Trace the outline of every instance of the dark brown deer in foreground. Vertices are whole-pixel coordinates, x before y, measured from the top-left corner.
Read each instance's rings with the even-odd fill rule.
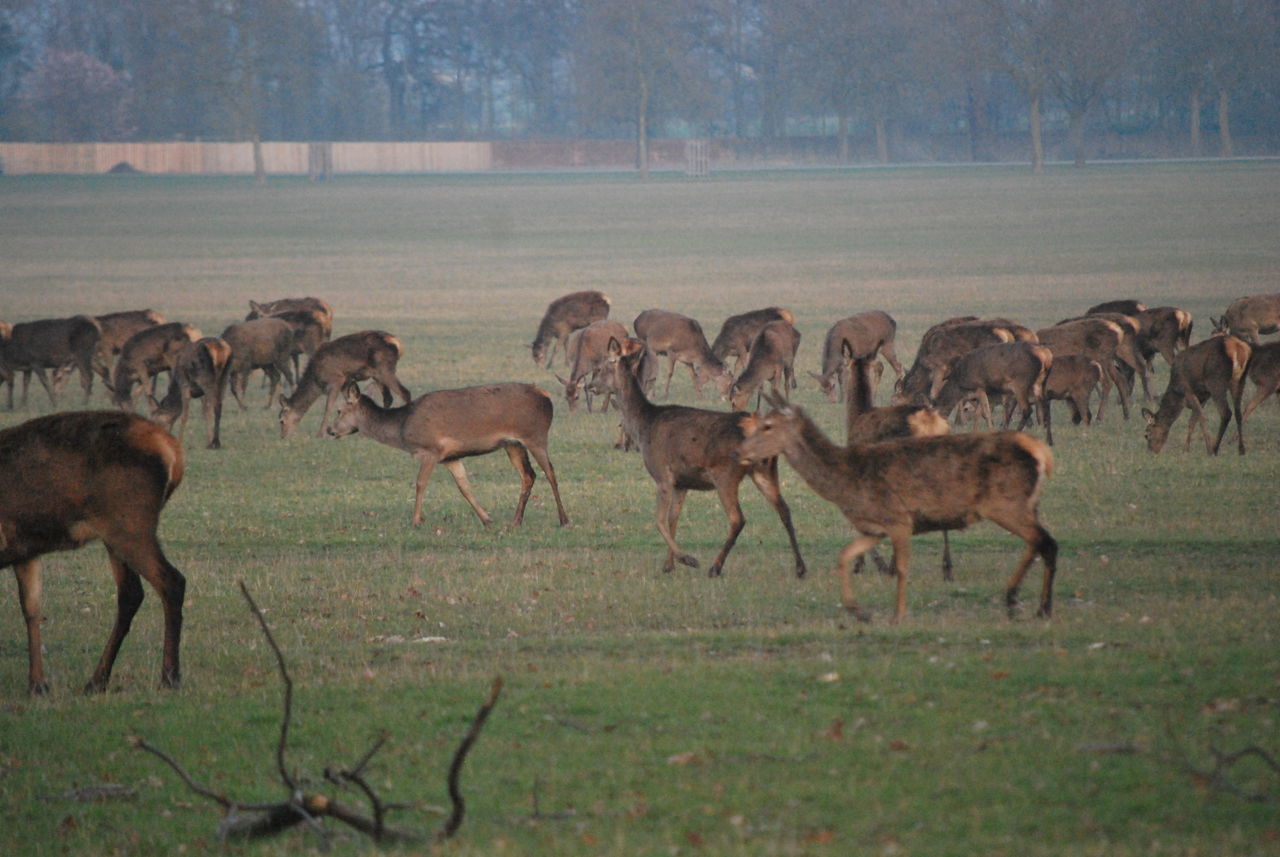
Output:
[[[346,397],[327,433],[336,438],[359,432],[379,442],[410,453],[419,463],[411,525],[421,525],[424,489],[437,462],[448,468],[461,494],[486,526],[493,521],[473,496],[462,459],[503,449],[521,477],[521,489],[512,524],[520,525],[536,478],[528,457],[531,453],[550,483],[561,525],[569,523],[547,448],[554,407],[549,394],[532,384],[504,383],[430,392],[400,408],[381,408],[353,386],[348,387]]]
[[[187,345],[201,338],[201,332],[192,325],[179,322],[171,322],[141,329],[126,341],[114,368],[112,379],[112,389],[113,403],[122,408],[133,408],[132,390],[134,382],[139,382],[144,396],[153,396],[153,377],[162,371],[170,371],[177,356]]]
[[[698,569],[698,560],[680,549],[676,541],[677,524],[689,490],[715,490],[729,520],[729,535],[708,571],[709,576],[719,576],[728,555],[745,524],[739,501],[740,482],[747,475],[776,511],[787,532],[794,557],[796,577],[803,577],[806,571],[793,527],[789,508],[781,494],[776,460],[745,464],[738,460],[737,449],[743,437],[743,424],[753,418],[744,413],[729,413],[675,405],[655,405],[646,398],[636,377],[637,365],[644,352],[644,344],[636,339],[609,343],[610,367],[622,409],[624,430],[638,445],[647,470],[657,486],[656,526],[668,548],[662,571],[671,572],[677,562]]]
[[[204,337],[184,347],[175,360],[170,386],[163,400],[157,401],[151,397],[151,418],[171,432],[174,421],[181,420],[177,437],[183,440],[189,414],[191,398],[199,398],[202,402],[208,449],[220,449],[220,422],[228,379],[232,348],[225,340],[217,337]]]
[[[763,463],[783,455],[814,491],[837,506],[860,535],[841,551],[836,569],[841,576],[842,604],[862,621],[869,618],[853,597],[850,565],[885,537],[891,539],[897,580],[895,624],[905,616],[905,592],[913,533],[962,528],[986,518],[1024,540],[1027,547],[1005,590],[1006,606],[1012,616],[1023,577],[1038,554],[1046,566],[1037,616],[1050,617],[1058,545],[1039,520],[1038,504],[1044,481],[1052,473],[1052,454],[1047,444],[1020,432],[977,433],[897,440],[863,446],[841,446],[831,442],[802,410],[775,400],[775,409],[765,416],[748,418],[738,456],[746,463]]]
[[[1198,422],[1201,428],[1207,451],[1216,456],[1234,411],[1238,432],[1238,453],[1245,454],[1241,401],[1251,350],[1248,344],[1233,336],[1221,335],[1211,337],[1178,354],[1171,370],[1169,382],[1155,412],[1143,408],[1143,414],[1147,421],[1146,437],[1149,449],[1154,453],[1160,452],[1167,440],[1170,429],[1185,408],[1192,411],[1184,449],[1189,451],[1191,435]],[[1211,398],[1219,411],[1220,423],[1216,439],[1211,444],[1202,403]]]
[[[1255,395],[1244,408],[1243,416],[1246,421],[1255,408],[1280,389],[1280,342],[1272,342],[1256,346],[1252,350],[1247,373],[1249,380],[1255,384]]]
[[[878,310],[859,313],[837,321],[827,332],[823,347],[822,370],[820,374],[810,372],[830,402],[835,402],[844,395],[847,378],[843,374],[844,365],[842,355],[843,343],[848,342],[857,357],[871,357],[880,353],[892,365],[900,381],[904,374],[903,366],[898,360],[894,347],[896,336],[896,321],[886,313]]]
[[[231,358],[228,368],[230,390],[242,410],[248,409],[244,398],[250,373],[261,368],[268,378],[270,385],[266,408],[276,405],[281,375],[292,387],[295,380],[291,367],[294,350],[294,328],[281,317],[269,316],[232,324],[223,331],[222,337],[231,347]]]
[[[309,408],[322,394],[327,396],[317,437],[323,436],[333,405],[341,391],[349,384],[371,379],[381,388],[384,407],[391,404],[393,391],[407,404],[412,396],[396,376],[398,361],[403,353],[403,347],[396,337],[384,331],[368,330],[342,336],[323,345],[309,362],[292,395],[280,398],[281,408],[279,419],[282,437],[289,437]]]
[[[576,411],[579,397],[585,390],[588,413],[592,411],[592,397],[596,388],[589,385],[606,365],[608,358],[607,347],[610,339],[624,339],[628,336],[625,326],[615,321],[603,320],[594,322],[576,333],[570,342],[568,358],[570,374],[568,379],[556,376],[565,389],[565,397],[571,412]],[[603,391],[606,396],[604,410],[608,409],[611,390],[606,386]]]
[[[40,695],[48,690],[41,649],[41,555],[76,548],[96,538],[103,540],[117,585],[117,618],[101,658],[84,690],[99,693],[106,689],[116,657],[144,596],[140,578],[150,583],[162,601],[165,625],[160,686],[177,687],[180,678],[179,651],[185,581],[161,551],[156,532],[160,511],[183,477],[184,460],[180,443],[155,424],[140,417],[113,410],[52,414],[0,431],[0,568],[14,566],[27,634],[29,658],[28,692]]]
[[[801,339],[800,333],[790,322],[779,319],[768,323],[762,327],[751,347],[746,368],[734,382],[729,391],[729,401],[734,410],[746,410],[751,396],[767,381],[775,394],[779,394],[784,399],[789,399],[789,391],[795,386],[794,373],[794,363]]]
[[[91,395],[95,361],[101,336],[101,329],[96,320],[89,316],[79,315],[68,318],[38,320],[13,324],[7,339],[0,341],[0,361],[11,378],[18,372],[23,372],[22,406],[26,407],[31,373],[34,373],[45,389],[52,405],[57,406],[56,387],[48,375],[48,371],[56,372],[65,365],[72,364],[79,372],[86,403]],[[8,409],[13,410],[13,389],[16,381],[11,380],[8,395]]]
[[[538,327],[531,347],[534,364],[550,366],[557,347],[564,347],[567,356],[567,340],[573,332],[608,317],[611,302],[608,296],[599,291],[585,290],[564,295],[549,304]]]
[[[1259,335],[1276,333],[1280,328],[1280,293],[1248,296],[1240,298],[1230,304],[1222,317],[1211,319],[1215,332],[1223,332],[1243,340],[1249,345],[1259,345]]]
[[[719,332],[711,345],[712,353],[726,365],[731,357],[734,362],[732,372],[738,373],[748,358],[754,341],[763,327],[770,322],[780,320],[795,325],[795,316],[788,310],[775,306],[730,316],[724,321]]]
[[[714,382],[720,397],[726,398],[734,378],[722,361],[713,354],[707,342],[701,326],[695,319],[675,312],[651,308],[639,314],[634,321],[632,328],[637,339],[648,345],[654,353],[668,358],[668,370],[663,396],[668,397],[671,380],[678,362],[689,366],[696,393],[701,391],[702,385],[709,380]]]

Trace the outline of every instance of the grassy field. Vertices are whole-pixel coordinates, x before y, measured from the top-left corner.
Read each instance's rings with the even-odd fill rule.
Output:
[[[999,598],[1022,544],[988,523],[956,535],[957,581],[941,580],[939,537],[917,539],[905,623],[890,627],[893,583],[872,573],[855,584],[875,621],[858,625],[841,612],[830,567],[850,530],[784,463],[784,486],[811,575],[795,580],[783,527],[752,487],[742,489],[747,525],[719,580],[685,568],[663,576],[650,480],[637,456],[612,449],[616,418],[558,408],[550,448],[573,525],[562,529],[541,479],[521,529],[506,527],[519,484],[502,454],[467,463],[478,498],[499,524],[485,531],[444,473],[430,481],[423,528],[409,528],[414,462],[365,438],[316,439],[317,409],[286,442],[255,383],[251,410],[227,409],[221,451],[205,451],[199,414],[189,427],[187,477],[162,519],[164,548],[188,579],[182,690],[158,691],[160,608],[148,598],[104,696],[79,695],[108,633],[115,602],[100,546],[47,559],[45,643],[55,691],[43,700],[25,697],[25,638],[14,596],[0,630],[0,854],[311,853],[320,842],[303,828],[264,844],[221,846],[215,836],[218,812],[125,738],[138,734],[172,753],[206,784],[248,802],[284,796],[273,766],[282,692],[271,654],[236,588],[244,580],[264,609],[289,662],[296,693],[289,763],[316,790],[324,767],[351,765],[384,730],[390,737],[369,778],[386,800],[416,802],[394,822],[428,832],[440,825],[447,762],[495,674],[507,687],[463,774],[469,816],[442,854],[1243,855],[1280,853],[1280,776],[1250,758],[1213,777],[1215,754],[1255,745],[1280,755],[1280,503],[1280,409],[1268,404],[1247,425],[1248,456],[1183,453],[1184,417],[1161,456],[1146,452],[1140,417],[1075,428],[1059,409],[1055,474],[1042,501],[1043,520],[1062,544],[1055,618],[1031,618],[1040,575],[1033,569],[1020,616],[1007,619]],[[1093,167],[1034,176],[1018,168],[723,174],[706,181],[600,175],[342,179],[325,183],[109,177],[0,179],[0,318],[8,321],[148,306],[214,334],[246,312],[248,300],[311,294],[334,304],[336,333],[385,327],[406,343],[400,376],[414,392],[501,379],[556,383],[526,349],[546,303],[571,289],[603,288],[622,322],[655,305],[697,316],[712,335],[727,314],[776,303],[792,308],[802,332],[798,402],[834,433],[842,417],[807,378],[831,321],[859,310],[882,308],[899,320],[899,355],[908,361],[928,324],[959,313],[1002,314],[1039,328],[1114,296],[1190,309],[1200,339],[1231,299],[1280,284],[1280,163]],[[725,518],[713,496],[690,496],[680,541],[706,564],[724,539]],[[50,410],[38,387],[26,410],[0,411],[0,427]],[[371,852],[369,842],[332,826],[334,853]],[[83,788],[126,785],[129,798],[82,802]],[[673,384],[672,400],[697,402],[686,373]],[[1169,376],[1158,361],[1156,395]]]

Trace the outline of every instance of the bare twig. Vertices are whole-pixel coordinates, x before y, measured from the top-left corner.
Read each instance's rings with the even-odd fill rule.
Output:
[[[1280,775],[1280,764],[1270,753],[1253,744],[1233,752],[1224,752],[1210,745],[1209,750],[1215,759],[1212,770],[1202,770],[1193,765],[1174,735],[1171,721],[1166,713],[1165,723],[1168,736],[1176,752],[1182,769],[1205,787],[1225,791],[1246,801],[1255,803],[1268,802],[1275,798],[1267,792],[1247,792],[1230,780],[1228,775],[1237,763],[1247,758],[1256,758],[1273,771]]]
[[[453,808],[450,816],[435,836],[437,841],[449,839],[456,833],[462,822],[465,812],[465,804],[459,788],[459,780],[462,767],[466,757],[498,699],[504,682],[500,675],[493,680],[488,697],[475,716],[468,732],[457,749],[450,766],[448,778],[448,789]]]
[[[276,752],[277,769],[282,781],[292,794],[297,794],[298,786],[288,772],[285,761],[288,733],[291,720],[292,698],[292,684],[283,655],[277,644],[263,615],[250,594],[244,582],[240,580],[239,588],[258,622],[263,634],[275,656],[282,682],[284,686],[283,712]]]

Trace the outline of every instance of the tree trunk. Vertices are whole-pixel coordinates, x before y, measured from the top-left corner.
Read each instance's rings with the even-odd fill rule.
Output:
[[[890,160],[887,130],[887,120],[882,116],[877,116],[874,123],[878,162],[882,164],[888,164]]]
[[[1069,112],[1069,136],[1072,144],[1074,155],[1074,166],[1079,168],[1086,166],[1085,143],[1085,110],[1078,107],[1070,107]]]
[[[1200,157],[1202,153],[1201,120],[1201,101],[1202,93],[1200,85],[1192,87],[1189,98],[1189,109],[1190,141],[1191,153],[1193,157]]]
[[[1041,123],[1041,114],[1040,109],[1041,95],[1037,92],[1031,95],[1029,107],[1029,122],[1032,152],[1031,156],[1033,173],[1043,173],[1045,168]]]
[[[1229,108],[1229,91],[1224,87],[1218,90],[1218,115],[1220,146],[1220,156],[1226,158],[1234,157],[1234,148],[1230,129]]]
[[[850,161],[850,146],[848,128],[848,118],[842,110],[838,115],[838,126],[837,130],[838,150],[838,163],[847,165]]]
[[[649,94],[647,81],[641,80],[640,87],[640,95],[637,107],[636,128],[637,126],[636,151],[637,169],[642,180],[647,180],[649,176],[649,163],[647,117],[647,107]]]
[[[266,182],[266,177],[265,162],[260,134],[255,131],[252,137],[252,147],[254,170],[254,184],[257,186],[263,186]]]

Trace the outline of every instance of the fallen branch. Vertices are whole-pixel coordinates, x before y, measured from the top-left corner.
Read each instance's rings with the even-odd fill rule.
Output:
[[[1275,799],[1270,793],[1264,791],[1252,792],[1243,789],[1230,780],[1229,775],[1236,764],[1248,758],[1256,758],[1275,773],[1280,774],[1280,763],[1267,751],[1253,744],[1233,752],[1224,752],[1210,744],[1209,749],[1214,758],[1213,769],[1204,770],[1194,766],[1174,735],[1171,722],[1166,714],[1165,723],[1169,738],[1177,753],[1181,767],[1198,783],[1209,789],[1225,791],[1246,801],[1258,803],[1269,802]]]

